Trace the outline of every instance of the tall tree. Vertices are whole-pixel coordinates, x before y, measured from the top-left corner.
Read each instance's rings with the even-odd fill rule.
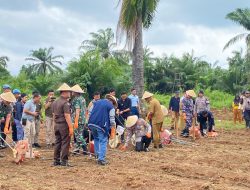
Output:
[[[85,40],[83,41],[81,47],[80,45],[80,49],[86,50],[92,52],[96,51],[97,50],[99,51],[104,59],[106,59],[112,55],[113,51],[113,49],[116,45],[116,43],[114,43],[114,33],[111,28],[106,28],[108,29],[101,29],[96,33],[93,32],[91,33],[90,34],[92,38],[91,40]]]
[[[7,63],[9,60],[10,59],[6,56],[1,56],[0,59],[0,66],[3,66],[1,67],[6,68],[7,67]]]
[[[234,11],[228,14],[227,14],[226,18],[233,21],[234,22],[240,25],[246,30],[249,31],[238,35],[234,37],[225,45],[224,50],[226,49],[237,42],[243,39],[245,40],[247,48],[247,57],[250,61],[250,32],[249,34],[250,28],[250,9],[248,8],[244,9],[237,9]]]
[[[152,25],[152,21],[154,17],[159,0],[120,0],[121,6],[120,14],[117,29],[117,40],[121,40],[122,37],[125,33],[126,39],[126,45],[129,50],[132,50],[132,79],[135,87],[140,97],[142,96],[144,89],[144,78],[143,49],[143,28],[148,29]]]
[[[34,71],[36,74],[45,76],[46,74],[50,73],[52,74],[58,72],[62,72],[62,69],[56,64],[62,65],[62,62],[59,60],[64,58],[63,57],[62,55],[58,55],[54,56],[52,53],[52,52],[54,48],[52,47],[48,48],[40,48],[37,50],[32,50],[31,53],[30,57],[29,57],[24,60],[28,61],[31,61],[32,63],[30,66],[30,70]]]

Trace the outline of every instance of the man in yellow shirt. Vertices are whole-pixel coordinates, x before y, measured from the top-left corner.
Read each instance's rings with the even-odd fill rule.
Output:
[[[160,132],[161,132],[164,119],[164,116],[162,111],[161,106],[159,101],[153,97],[153,94],[146,91],[143,96],[142,99],[146,99],[145,100],[149,105],[148,116],[147,116],[149,121],[150,120],[152,121],[153,135],[153,139],[154,147],[157,148],[162,148],[162,146],[160,140]]]

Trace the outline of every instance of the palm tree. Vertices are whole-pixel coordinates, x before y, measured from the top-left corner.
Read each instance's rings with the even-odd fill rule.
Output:
[[[91,33],[90,34],[92,38],[91,40],[85,40],[83,41],[81,47],[80,45],[80,49],[83,49],[88,51],[93,52],[97,50],[99,51],[104,59],[106,59],[112,55],[113,51],[113,49],[116,45],[116,43],[114,43],[114,33],[111,28],[108,28],[104,30],[102,29],[98,30],[97,34],[93,32]]]
[[[6,68],[7,67],[7,63],[9,60],[10,59],[6,56],[1,56],[0,59],[0,66],[3,66],[1,67]]]
[[[56,64],[62,65],[62,62],[58,60],[61,59],[63,59],[63,56],[59,55],[54,56],[52,55],[53,47],[49,47],[51,48],[39,48],[38,50],[34,50],[30,51],[32,52],[30,56],[32,56],[27,58],[24,60],[31,61],[32,61],[32,65],[31,63],[29,70],[35,71],[33,72],[36,73],[36,74],[45,76],[47,73],[51,73],[52,74],[56,72],[62,72],[62,69],[58,66]]]
[[[143,49],[143,38],[142,40],[143,31],[142,33],[143,28],[148,29],[152,25],[152,21],[154,17],[157,5],[160,0],[120,0],[119,3],[121,3],[121,9],[117,29],[117,41],[120,41],[124,33],[126,37],[126,47],[130,50],[132,50],[132,79],[139,96],[141,97],[143,93],[144,89],[144,78]]]
[[[226,18],[233,21],[242,26],[244,26],[242,27],[248,31],[248,32],[243,33],[238,35],[234,37],[225,45],[224,50],[226,49],[237,42],[243,39],[245,40],[247,47],[247,58],[250,58],[250,32],[249,34],[250,28],[250,9],[248,8],[244,9],[237,9],[234,11],[228,14],[227,14]]]

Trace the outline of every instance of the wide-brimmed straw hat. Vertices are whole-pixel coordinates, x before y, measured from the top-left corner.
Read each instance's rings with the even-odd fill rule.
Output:
[[[59,87],[57,91],[72,91],[71,87],[65,83],[63,84]]]
[[[196,92],[195,94],[194,90],[189,90],[185,92],[187,93],[186,94],[189,96],[193,97],[197,97]]]
[[[0,95],[1,99],[2,99],[8,102],[13,103],[11,102],[16,102],[16,98],[15,97],[12,93],[13,92],[5,92],[7,93],[3,93]]]
[[[105,99],[108,99],[112,101],[115,107],[117,107],[118,106],[117,99],[113,96],[109,94],[106,94],[105,97]]]
[[[71,88],[72,91],[78,93],[82,94],[85,93],[83,89],[77,84],[78,85],[76,85],[72,87]]]
[[[142,99],[146,99],[152,97],[153,95],[153,94],[147,91],[145,91],[142,97]]]
[[[138,116],[134,115],[135,116],[129,116],[127,119],[126,123],[126,127],[129,128],[135,125],[138,120]]]

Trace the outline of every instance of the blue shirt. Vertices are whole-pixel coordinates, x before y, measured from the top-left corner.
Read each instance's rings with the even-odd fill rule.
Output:
[[[111,102],[105,99],[101,100],[99,100],[95,102],[94,103],[88,123],[88,125],[91,129],[91,127],[96,127],[101,129],[104,130],[105,134],[108,135],[111,128],[111,126],[115,124],[115,119],[114,121],[115,116],[114,112],[115,114],[114,108]],[[113,112],[113,115],[110,114]]]
[[[35,112],[36,110],[36,105],[33,101],[33,99],[28,101],[25,103],[25,104],[23,109],[26,110],[30,111],[31,112]],[[32,122],[33,120],[34,122],[35,118],[33,115],[29,115],[29,114],[23,112],[22,118],[25,119],[26,119]]]
[[[173,98],[172,96],[169,104],[169,110],[171,110],[175,112],[179,112],[180,106],[180,98],[179,97],[177,98],[174,96]]]
[[[131,106],[133,107],[137,107],[139,103],[139,97],[136,95],[131,95],[133,94],[129,95],[128,97],[131,101]]]
[[[22,116],[23,112],[24,105],[23,104],[21,101],[18,101],[15,105],[15,117],[13,117],[17,120],[21,121]]]

